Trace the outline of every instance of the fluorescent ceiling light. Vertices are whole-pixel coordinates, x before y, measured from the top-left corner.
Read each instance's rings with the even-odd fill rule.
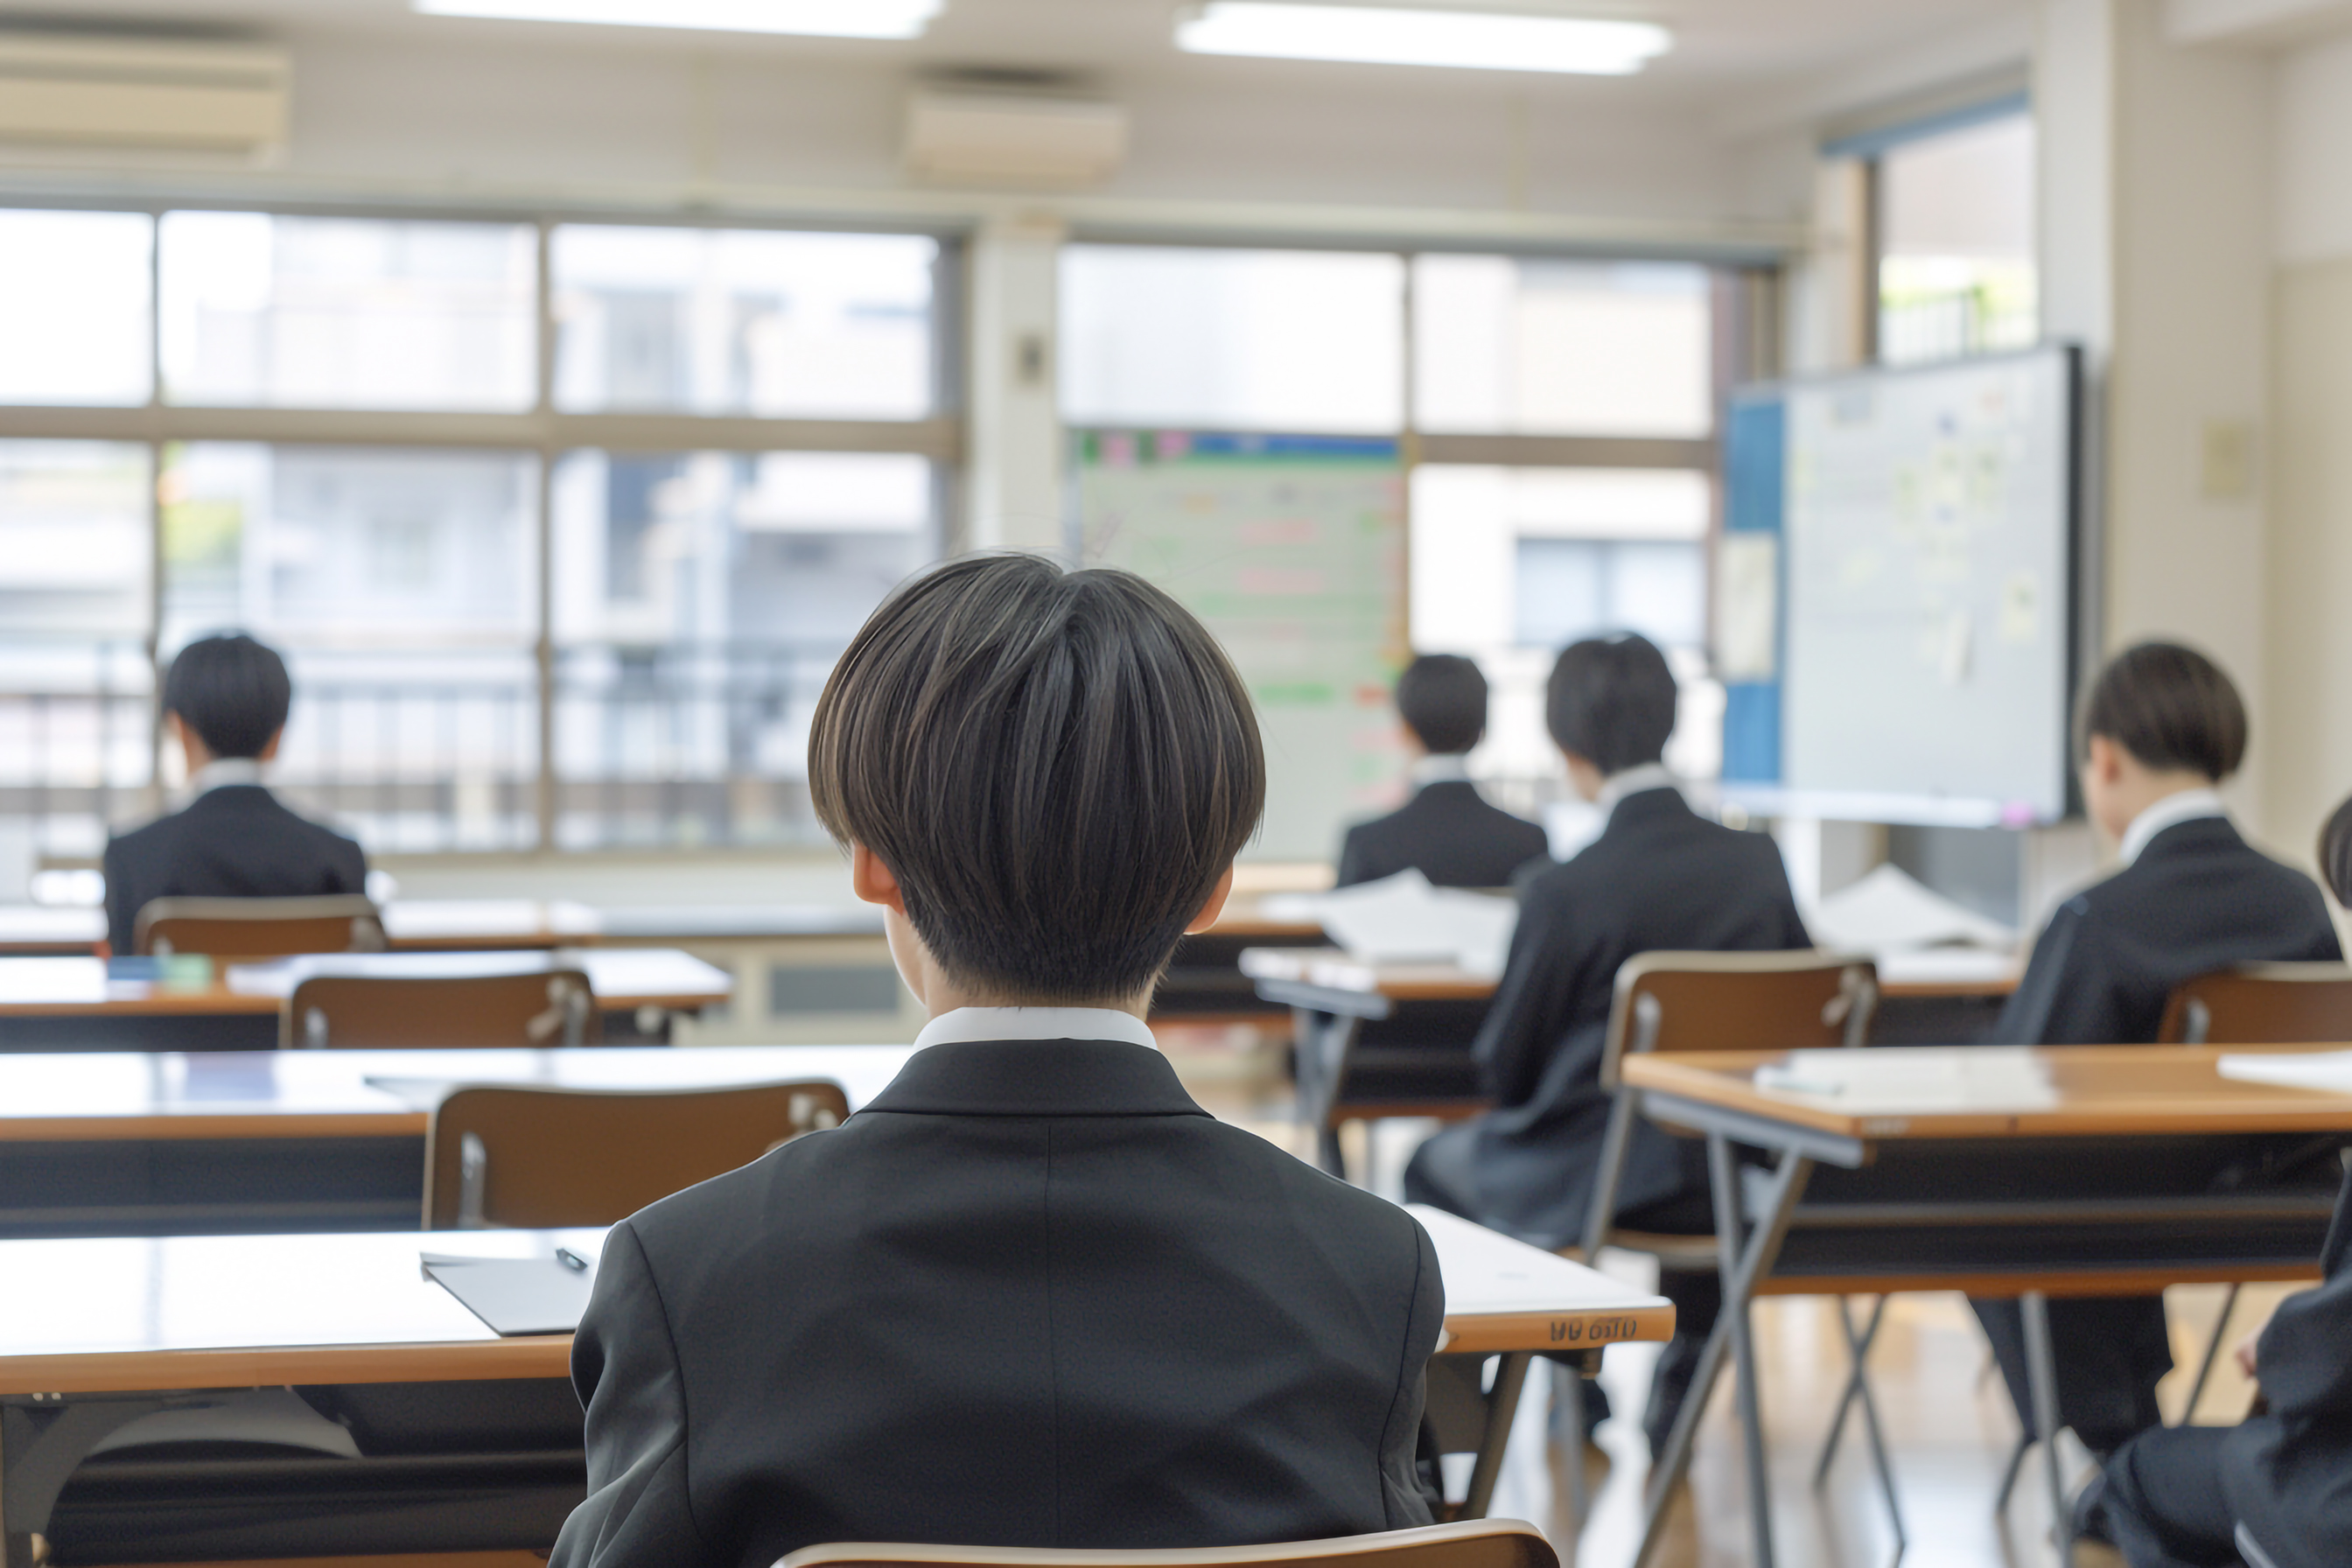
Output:
[[[941,6],[942,0],[414,0],[415,10],[430,16],[860,38],[902,39],[919,36]]]
[[[1414,9],[1257,0],[1211,0],[1179,17],[1176,42],[1189,52],[1363,63],[1606,75],[1632,74],[1672,46],[1671,33],[1653,23],[1472,11]]]

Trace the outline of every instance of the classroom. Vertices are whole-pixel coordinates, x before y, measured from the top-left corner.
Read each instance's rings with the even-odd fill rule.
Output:
[[[2342,1568],[2352,1552],[2352,0],[58,0],[0,6],[0,1568]]]

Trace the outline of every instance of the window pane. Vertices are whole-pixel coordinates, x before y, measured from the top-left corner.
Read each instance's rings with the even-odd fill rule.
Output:
[[[144,643],[149,615],[149,450],[139,445],[0,440],[0,900],[23,898],[22,879],[37,853],[91,855],[102,847],[108,824],[136,814],[151,769],[149,697],[153,673]]]
[[[522,410],[536,397],[536,235],[531,226],[279,216],[266,214],[174,212],[162,225],[163,369],[168,398],[181,404],[399,409]]]
[[[217,628],[245,628],[286,654],[298,690],[275,780],[306,808],[356,833],[373,851],[526,847],[536,840],[535,462],[521,453],[329,448],[207,443],[171,450],[163,479],[165,652]]]
[[[1894,147],[1881,161],[1880,356],[1888,363],[1906,363],[2030,346],[2039,336],[2034,216],[2036,132],[2031,116],[2020,115]]]
[[[1515,588],[1517,641],[1553,652],[1580,638],[1621,631],[1636,631],[1664,647],[1696,647],[1701,637],[1705,587],[1700,544],[1522,537],[1517,542]]]
[[[568,410],[629,409],[766,416],[913,418],[934,408],[932,300],[938,242],[923,237],[565,226],[553,235],[552,264],[558,331],[557,405]]]
[[[1165,426],[1200,429],[1379,435],[1401,429],[1402,411],[1402,263],[1397,257],[1373,254],[1076,246],[1065,249],[1061,269],[1061,398],[1066,419],[1081,426]]]
[[[0,404],[133,405],[145,403],[150,395],[152,222],[146,215],[0,210]]]
[[[838,654],[888,589],[934,555],[933,472],[924,458],[893,455],[698,453],[641,456],[583,450],[565,457],[553,476],[554,613],[559,647],[556,764],[563,784],[556,833],[563,846],[787,841],[817,837],[804,786],[809,715]]]
[[[1701,437],[1712,427],[1712,314],[1707,271],[1690,264],[1582,262],[1435,254],[1414,260],[1415,405],[1418,426],[1434,432]]]

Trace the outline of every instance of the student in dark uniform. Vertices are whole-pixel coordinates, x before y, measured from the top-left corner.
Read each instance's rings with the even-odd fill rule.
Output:
[[[1201,1110],[1156,1047],[1142,1016],[1181,934],[1215,918],[1263,806],[1265,764],[1246,689],[1201,624],[1140,578],[1012,555],[961,558],[911,581],[877,610],[838,662],[814,713],[808,770],[818,815],[847,848],[858,896],[881,906],[898,971],[932,1016],[901,1075],[840,1129],[799,1137],[751,1165],[652,1205],[611,1232],[572,1357],[585,1413],[588,1493],[555,1543],[551,1568],[759,1568],[803,1545],[836,1540],[1106,1549],[1240,1546],[1428,1524],[1415,1462],[1426,1363],[1441,1331],[1444,1298],[1431,1240],[1407,1213]]]
[[[1474,1048],[1496,1110],[1441,1131],[1418,1151],[1405,1175],[1408,1198],[1436,1205],[1551,1248],[1575,1244],[1580,1238],[1611,1106],[1598,1078],[1615,974],[1626,959],[1654,950],[1759,951],[1809,947],[1777,845],[1767,836],[1734,831],[1696,816],[1685,802],[1661,759],[1675,717],[1677,689],[1663,655],[1644,638],[1630,636],[1577,643],[1562,653],[1549,681],[1547,721],[1578,793],[1609,813],[1601,835],[1572,859],[1528,880],[1506,971]],[[1620,1195],[1620,1213],[1632,1227],[1687,1233],[1713,1232],[1703,1145],[1636,1124]],[[1720,1303],[1715,1275],[1671,1273],[1661,1283],[1678,1308],[1677,1334],[1662,1363],[1643,1425],[1661,1447]]]
[[[290,705],[291,689],[285,665],[277,652],[246,636],[210,637],[187,645],[173,660],[163,689],[164,722],[184,754],[190,800],[183,809],[110,841],[103,861],[110,945],[119,956],[132,953],[135,919],[145,903],[163,897],[282,897],[363,893],[367,868],[359,845],[285,808],[261,783],[262,767],[276,756]]]
[[[1487,725],[1488,684],[1473,660],[1454,655],[1425,655],[1412,660],[1396,683],[1394,699],[1410,748],[1416,753],[1411,772],[1417,791],[1405,805],[1388,816],[1350,827],[1345,836],[1337,877],[1339,887],[1374,880],[1413,868],[1440,888],[1503,888],[1519,868],[1547,851],[1544,829],[1486,803],[1469,778],[1463,758],[1483,738]]]
[[[2352,1166],[2348,1170],[2321,1258],[2323,1284],[2282,1301],[2267,1327],[2238,1350],[2240,1363],[2259,1384],[2264,1408],[2240,1426],[2156,1426],[2123,1444],[2077,1511],[2085,1528],[2119,1546],[2132,1568],[2332,1568],[2352,1561]],[[2352,799],[2339,806],[2320,837],[2320,865],[2339,901],[2352,901]]]
[[[2025,975],[1992,1037],[2003,1044],[2153,1043],[2169,994],[2184,981],[2241,963],[2261,961],[2340,961],[2341,950],[2322,894],[2310,879],[2251,847],[2230,823],[2215,787],[2237,770],[2248,743],[2248,716],[2229,677],[2202,655],[2179,645],[2147,642],[2118,655],[2101,674],[2084,705],[2082,786],[2088,815],[2119,845],[2124,868],[2061,905],[2036,942]],[[2160,1422],[2155,1386],[2173,1364],[2161,1299],[2055,1300],[2049,1304],[2062,1421],[2103,1458],[2126,1438]],[[2013,1300],[1974,1303],[2021,1413],[2030,1411],[2021,1311]]]

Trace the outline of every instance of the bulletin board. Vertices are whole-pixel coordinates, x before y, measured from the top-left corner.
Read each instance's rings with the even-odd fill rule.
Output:
[[[1265,824],[1249,858],[1318,861],[1335,857],[1346,822],[1393,805],[1403,768],[1390,692],[1407,655],[1405,472],[1394,440],[1236,436],[1178,432],[1093,432],[1076,437],[1076,553],[1085,565],[1120,567],[1146,577],[1191,609],[1223,643],[1254,696],[1265,742],[1269,773]]]

